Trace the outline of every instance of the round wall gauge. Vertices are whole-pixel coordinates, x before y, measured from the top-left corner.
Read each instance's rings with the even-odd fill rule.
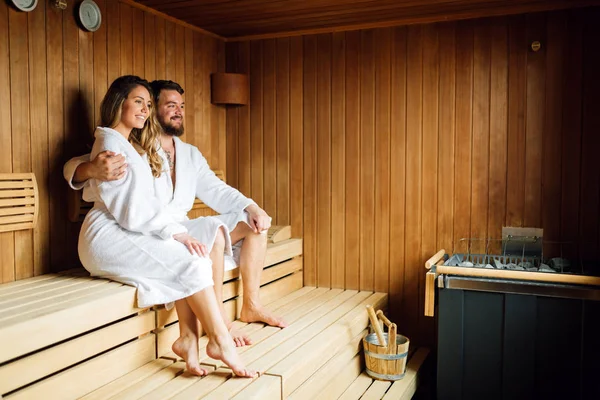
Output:
[[[17,8],[22,11],[28,12],[33,10],[37,5],[38,0],[12,0],[12,2],[16,8]]]
[[[99,8],[95,2],[91,0],[85,0],[80,4],[78,13],[79,21],[83,27],[85,29],[92,32],[98,30],[101,24],[101,12]]]

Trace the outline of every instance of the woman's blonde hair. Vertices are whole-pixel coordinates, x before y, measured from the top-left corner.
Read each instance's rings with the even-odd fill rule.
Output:
[[[121,121],[122,106],[132,90],[139,86],[142,86],[147,89],[150,95],[151,107],[149,107],[149,116],[142,129],[134,128],[129,137],[129,141],[140,154],[147,154],[148,160],[154,177],[159,177],[162,172],[162,159],[158,153],[158,140],[161,133],[161,129],[156,116],[156,109],[153,98],[152,90],[147,80],[131,75],[126,75],[118,78],[112,83],[102,101],[100,108],[100,126],[114,128]]]

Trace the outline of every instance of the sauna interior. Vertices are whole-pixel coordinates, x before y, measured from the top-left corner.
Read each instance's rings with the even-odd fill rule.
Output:
[[[600,169],[596,160],[600,143],[600,1],[594,0],[268,0],[176,0],[1,0],[0,5],[0,207],[0,399],[144,398],[377,399],[599,399],[600,389],[594,383],[600,371],[597,320],[600,316]],[[242,360],[264,373],[255,379],[237,378],[219,361],[206,356],[206,337],[200,338],[200,362],[210,371],[206,377],[191,376],[171,347],[178,334],[177,314],[162,307],[137,308],[134,288],[89,276],[78,259],[78,238],[83,219],[90,208],[62,177],[65,161],[90,151],[102,99],[113,79],[126,74],[177,81],[185,89],[185,142],[198,147],[218,177],[255,201],[273,218],[259,293],[266,306],[288,319],[291,326],[282,329],[238,321],[233,324],[256,342],[241,351]],[[381,311],[410,342],[394,379],[373,377],[378,367],[365,360],[364,336],[373,331],[365,305]],[[224,296],[229,317],[239,318],[242,288],[239,267],[225,273]],[[188,217],[216,215],[198,199]],[[90,6],[96,20],[81,12]]]

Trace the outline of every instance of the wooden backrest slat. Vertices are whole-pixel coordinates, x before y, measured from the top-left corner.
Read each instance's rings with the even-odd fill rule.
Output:
[[[35,177],[33,173],[0,173],[0,232],[4,232],[27,229],[33,229],[37,224],[39,209],[38,189]]]
[[[30,206],[13,207],[9,208],[0,208],[0,216],[14,215],[27,214],[33,214],[35,211],[35,206]]]

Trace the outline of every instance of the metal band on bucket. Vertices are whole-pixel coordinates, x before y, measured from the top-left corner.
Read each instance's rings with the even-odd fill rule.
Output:
[[[365,349],[365,354],[371,357],[384,360],[396,360],[401,359],[406,357],[408,353],[407,352],[399,354],[391,354],[393,355],[387,354],[381,354],[370,352],[369,350]]]
[[[400,375],[395,375],[379,374],[374,372],[367,368],[366,370],[367,374],[374,378],[384,380],[397,380],[402,379],[405,375],[405,373],[399,374]]]

